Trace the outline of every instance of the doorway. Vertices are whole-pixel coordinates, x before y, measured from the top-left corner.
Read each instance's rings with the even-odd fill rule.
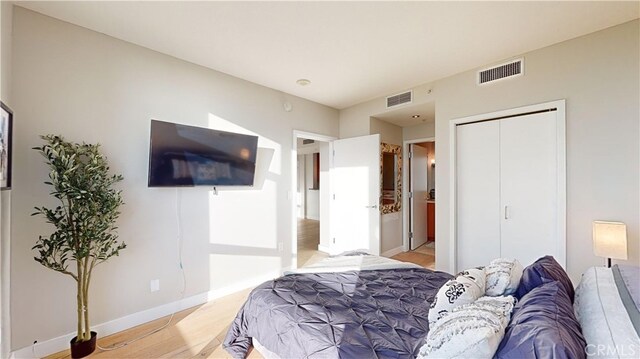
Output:
[[[378,207],[380,199],[380,134],[341,139],[294,130],[291,163],[291,190],[288,195],[291,204],[292,232],[292,268],[312,264],[330,254],[336,254],[350,250],[364,250],[375,255],[380,255],[380,213]],[[298,139],[314,140],[318,145],[319,179],[318,187],[319,207],[319,244],[304,237],[303,231],[312,226],[297,225],[303,210],[307,211],[305,217],[310,213],[306,209],[313,198],[307,195],[308,185],[302,186],[303,181],[298,179],[304,176],[298,172]],[[309,246],[298,246],[298,240],[314,243]],[[300,155],[308,151],[301,148]],[[305,251],[312,251],[310,257]],[[302,206],[304,196],[305,207]]]
[[[292,204],[292,268],[297,268],[314,263],[328,256],[329,250],[329,212],[328,208],[329,190],[330,142],[336,138],[328,136],[293,130],[292,163],[292,185],[289,197]]]
[[[326,257],[326,253],[320,251],[320,224],[321,220],[320,211],[320,187],[328,185],[321,180],[321,157],[329,152],[321,154],[321,149],[329,143],[304,137],[297,137],[296,142],[297,156],[296,160],[297,166],[296,176],[297,180],[296,193],[297,233],[297,268],[312,264]]]
[[[405,234],[405,248],[416,257],[429,268],[435,268],[435,248],[436,244],[435,225],[436,196],[435,191],[435,171],[436,167],[435,156],[435,142],[433,138],[405,141],[405,150],[407,154],[406,198],[405,217],[407,230]]]

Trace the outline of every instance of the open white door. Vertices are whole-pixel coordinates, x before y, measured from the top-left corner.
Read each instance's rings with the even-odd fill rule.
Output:
[[[331,215],[333,237],[332,252],[340,252],[350,250],[362,249],[371,254],[380,255],[380,214],[379,210],[380,192],[380,135],[373,135],[336,140],[332,142],[333,152],[333,165],[331,169],[331,188],[332,192]]]
[[[427,150],[424,148],[415,144],[410,144],[410,186],[409,190],[410,196],[411,215],[410,222],[410,247],[412,251],[427,242],[427,203],[426,201],[428,189],[427,168],[428,161]]]

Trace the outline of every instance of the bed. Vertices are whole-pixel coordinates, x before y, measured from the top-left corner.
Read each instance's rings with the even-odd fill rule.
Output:
[[[329,258],[316,265],[287,273],[282,277],[266,282],[254,289],[234,320],[223,344],[224,348],[235,358],[244,358],[253,345],[266,357],[297,358],[363,358],[376,357],[415,358],[429,329],[428,314],[430,304],[438,290],[445,282],[452,278],[450,274],[429,270],[417,265],[375,256],[354,254]]]
[[[600,358],[640,358],[640,267],[635,267],[615,264],[612,268],[596,267],[589,268],[583,275],[581,281],[576,290],[575,311],[587,344],[585,351],[588,357]]]
[[[460,272],[456,278],[447,273],[428,270],[417,265],[359,253],[352,253],[346,256],[330,257],[311,267],[305,267],[263,284],[254,289],[234,320],[222,346],[235,358],[244,358],[253,346],[266,358],[398,358],[435,357],[422,349],[428,346],[429,338],[441,329],[440,318],[432,325],[434,329],[430,335],[429,310],[440,288],[447,289],[468,271]],[[585,272],[580,285],[576,289],[564,270],[552,256],[544,256],[523,269],[516,280],[515,303],[491,354],[484,356],[495,359],[534,358],[575,359],[588,357],[601,358],[640,358],[640,269],[622,266],[591,268]],[[448,343],[458,350],[458,343],[469,344],[474,327],[464,328],[456,321]],[[462,347],[468,353],[475,353],[472,346]],[[489,338],[495,338],[495,333],[489,333]]]

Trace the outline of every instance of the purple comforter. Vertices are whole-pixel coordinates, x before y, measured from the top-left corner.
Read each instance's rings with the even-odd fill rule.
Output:
[[[429,306],[439,288],[448,280],[452,278],[450,274],[418,268],[409,269],[372,270],[332,273],[293,274],[264,283],[252,291],[248,299],[235,318],[222,346],[235,358],[245,358],[254,338],[267,349],[283,358],[415,358],[428,332],[428,316]]]

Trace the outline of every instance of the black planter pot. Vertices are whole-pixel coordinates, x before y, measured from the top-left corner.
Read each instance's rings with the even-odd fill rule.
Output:
[[[76,343],[77,337],[74,337],[70,342],[71,358],[82,358],[87,356],[94,352],[96,347],[97,333],[91,330],[91,339],[87,341],[81,342]]]

